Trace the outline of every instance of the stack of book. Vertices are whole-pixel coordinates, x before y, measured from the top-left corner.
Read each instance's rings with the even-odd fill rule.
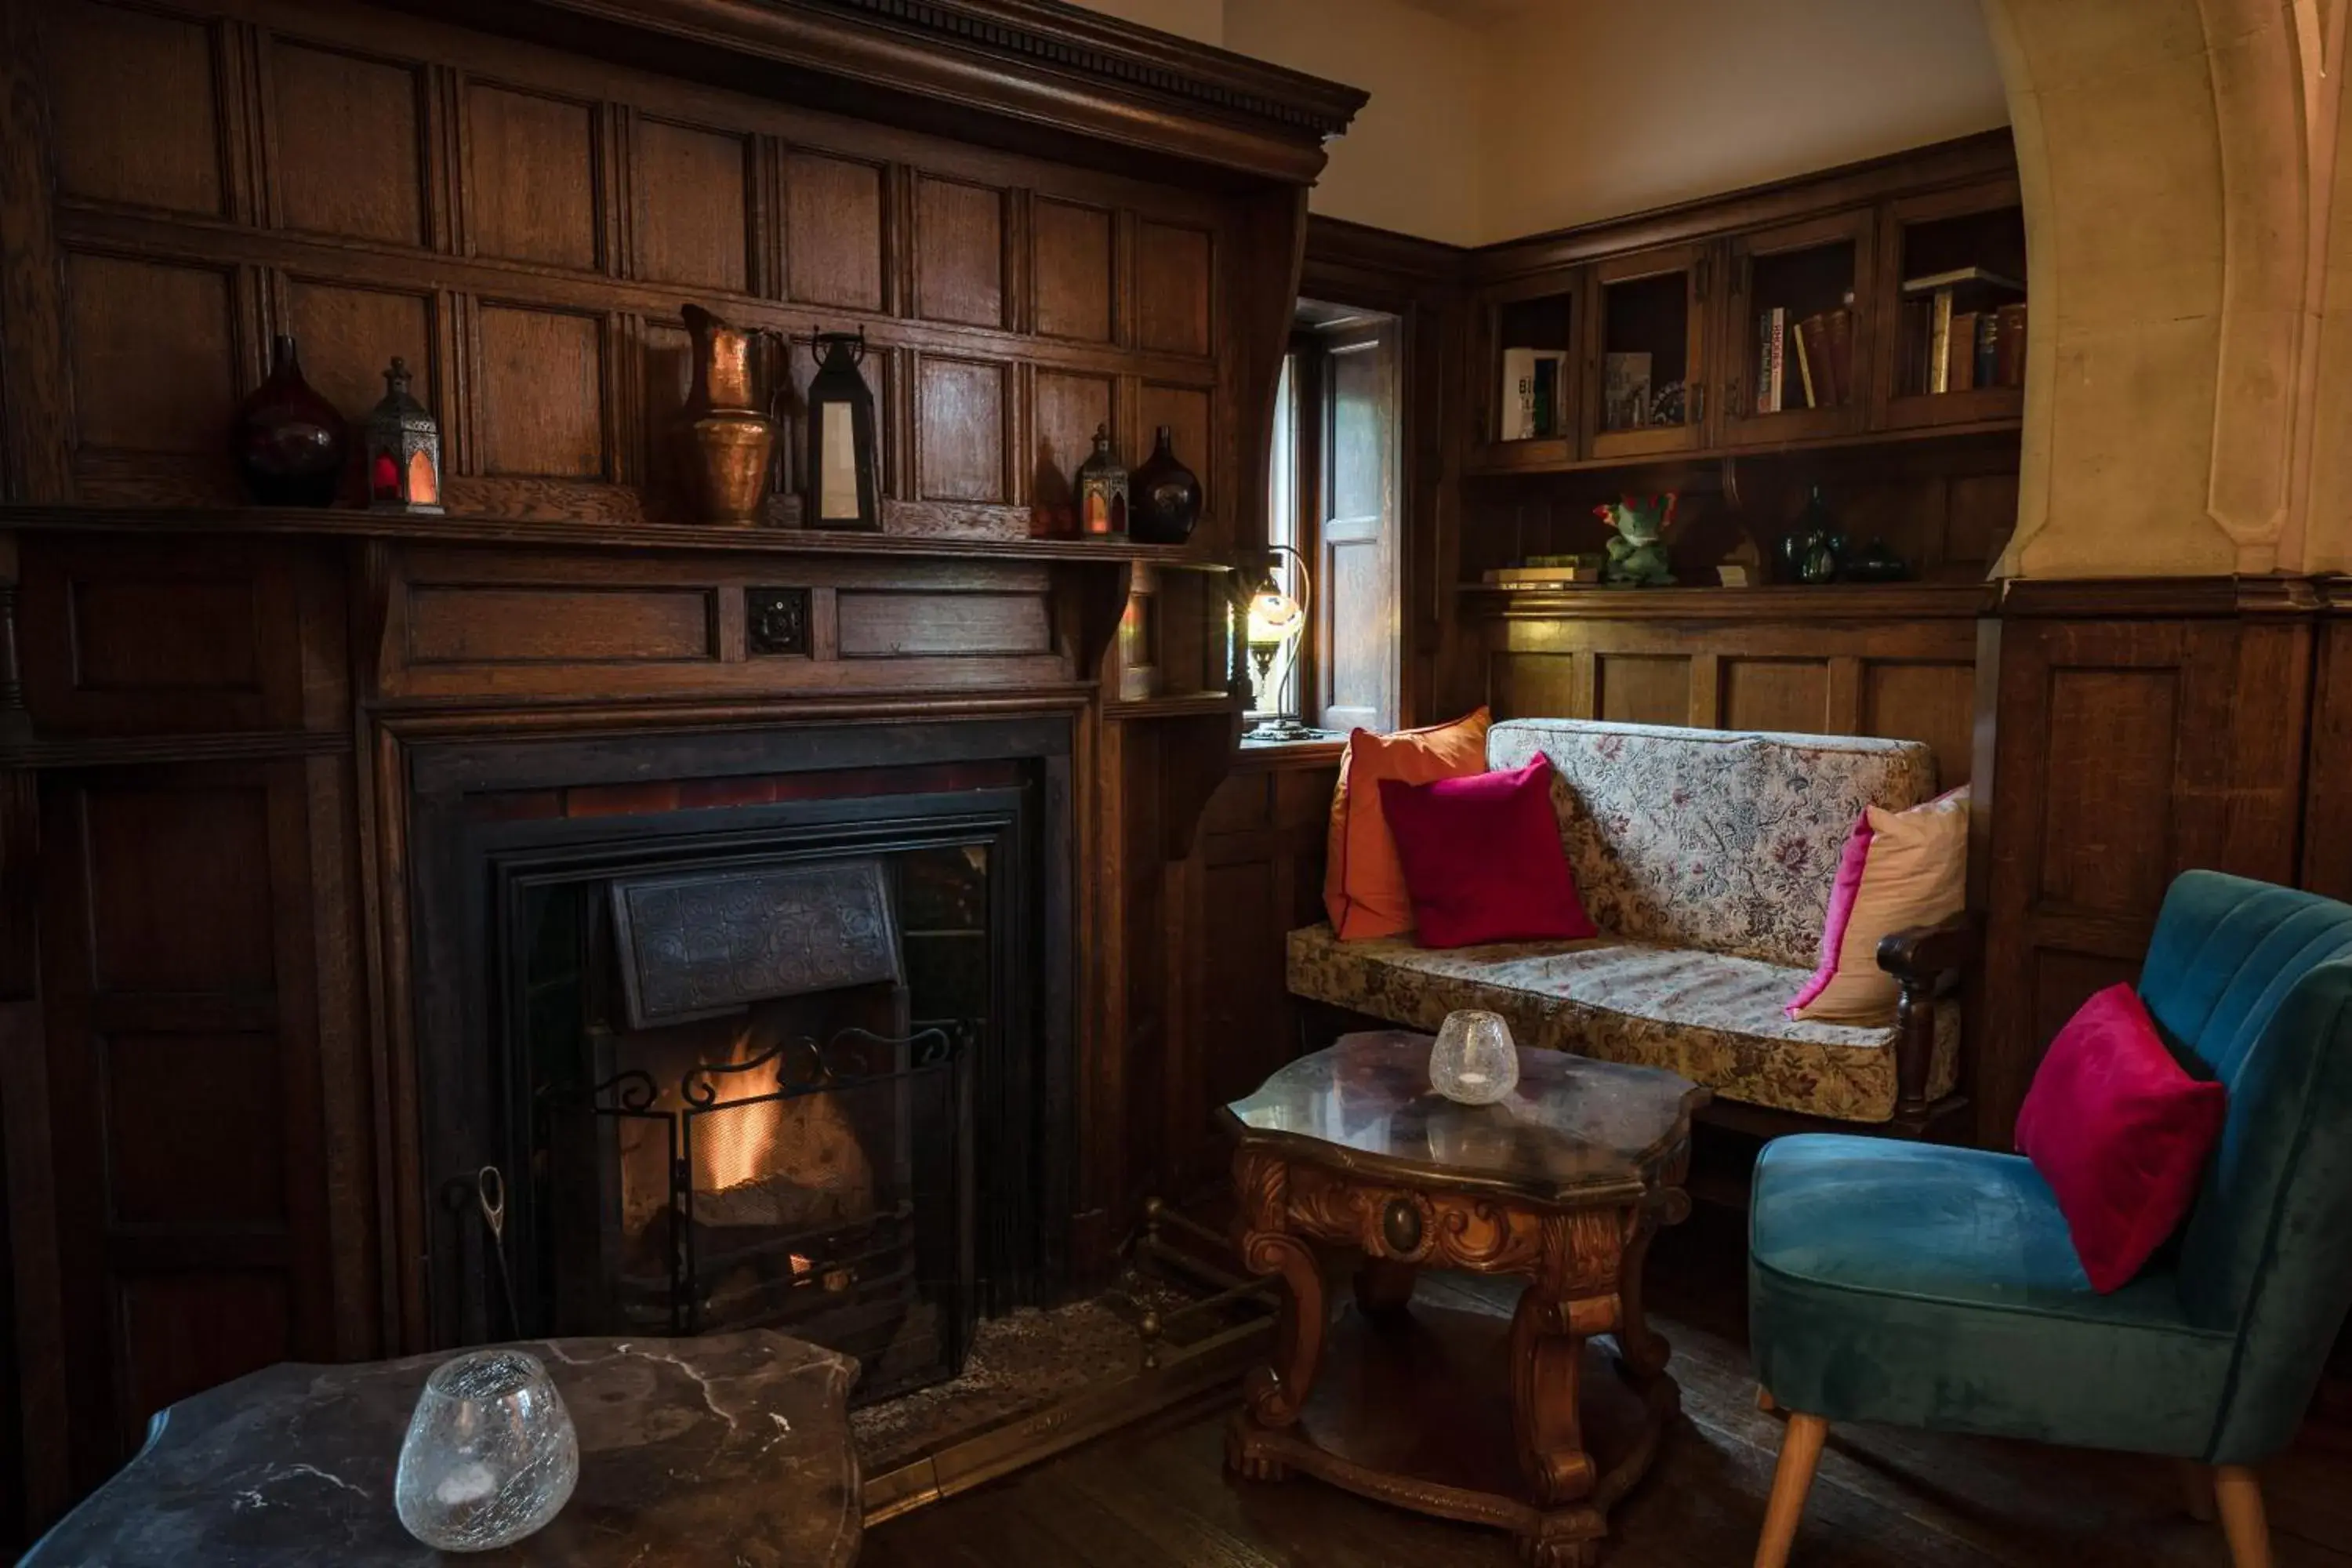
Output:
[[[1784,306],[1760,311],[1754,413],[1759,414],[1844,406],[1852,392],[1853,310],[1844,306],[1796,320]]]
[[[1486,584],[1521,589],[1544,589],[1598,584],[1601,582],[1603,556],[1592,554],[1570,555],[1530,555],[1523,566],[1488,569],[1482,574]]]
[[[1499,440],[1509,441],[1552,437],[1563,434],[1561,379],[1565,353],[1528,347],[1506,347],[1503,352],[1503,381]]]
[[[1930,395],[1983,388],[2022,386],[2028,311],[2021,282],[1981,268],[1969,267],[1904,280],[1896,388],[1898,395]]]

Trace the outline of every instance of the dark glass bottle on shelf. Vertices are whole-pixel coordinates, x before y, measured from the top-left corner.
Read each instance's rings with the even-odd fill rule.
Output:
[[[1173,453],[1171,426],[1158,426],[1154,451],[1130,476],[1130,535],[1138,542],[1175,545],[1186,542],[1199,520],[1203,495],[1198,478]]]
[[[336,408],[307,383],[301,373],[296,340],[287,333],[273,338],[271,373],[241,405],[232,432],[232,456],[253,499],[261,505],[323,507],[332,505],[341,486],[346,447],[346,425]]]

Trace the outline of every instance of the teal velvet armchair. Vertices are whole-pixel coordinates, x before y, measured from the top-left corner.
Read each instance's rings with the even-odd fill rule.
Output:
[[[2048,1186],[2021,1156],[1844,1136],[1797,1136],[1769,1144],[1756,1168],[1750,1233],[1751,1348],[1766,1399],[1790,1414],[1756,1563],[1784,1564],[1829,1423],[1886,1423],[2168,1456],[2186,1463],[2192,1502],[2216,1502],[2238,1568],[2269,1564],[2267,1531],[2252,1468],[2294,1433],[2352,1297],[2352,907],[2314,895],[2195,870],[2169,889],[2137,986],[2156,1023],[2186,1064],[2228,1086],[2228,1119],[2182,1232],[2135,1281],[2103,1298],[2089,1288]]]

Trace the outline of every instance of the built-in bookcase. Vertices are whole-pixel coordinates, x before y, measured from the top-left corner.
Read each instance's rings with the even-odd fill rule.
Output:
[[[2008,148],[1978,138],[1869,165],[1487,250],[1473,265],[1494,280],[1480,286],[1467,363],[1474,430],[1465,454],[1469,473],[1560,471],[1903,437],[1951,426],[1973,437],[2015,428],[2021,416],[2026,258],[2021,205]],[[1930,373],[1922,374],[1927,319],[1942,323]],[[1956,346],[1948,337],[1954,317],[1985,334]],[[1944,279],[1906,295],[1904,285]]]

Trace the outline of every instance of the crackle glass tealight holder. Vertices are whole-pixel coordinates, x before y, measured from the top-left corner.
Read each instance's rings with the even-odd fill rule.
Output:
[[[569,1500],[579,1476],[579,1447],[572,1420],[541,1361],[525,1352],[502,1347],[460,1354],[435,1370],[425,1383],[400,1452],[394,1489],[396,1512],[405,1529],[426,1545],[446,1552],[482,1552],[510,1544],[545,1527]]]
[[[1444,1018],[1430,1054],[1430,1075],[1433,1088],[1445,1098],[1468,1106],[1496,1103],[1509,1095],[1517,1084],[1519,1070],[1517,1048],[1506,1019],[1492,1011],[1455,1010]]]

